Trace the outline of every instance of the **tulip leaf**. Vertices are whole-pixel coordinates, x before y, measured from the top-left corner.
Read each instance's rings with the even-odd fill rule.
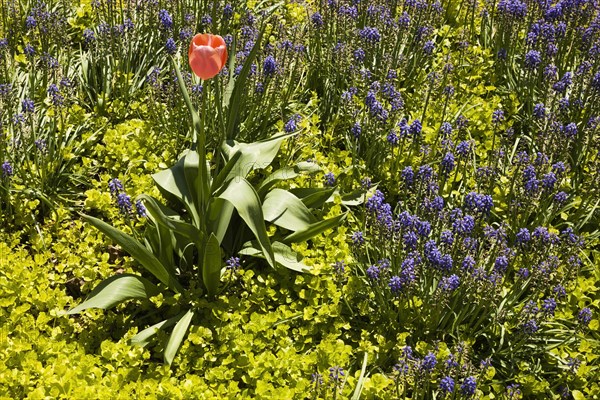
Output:
[[[236,152],[240,152],[241,154],[235,163],[231,168],[227,176],[223,181],[227,181],[235,177],[247,177],[250,172],[255,169],[265,168],[269,166],[275,158],[284,139],[294,135],[295,134],[285,134],[283,135],[275,136],[265,140],[251,143],[241,143],[234,141],[227,141],[223,143],[222,150],[229,160],[234,158]]]
[[[305,241],[321,233],[328,229],[333,228],[339,225],[346,217],[348,213],[345,213],[338,216],[328,219],[320,221],[310,225],[309,227],[303,230],[294,232],[286,237],[283,242],[287,243],[300,242]]]
[[[272,247],[265,227],[264,218],[259,197],[252,185],[245,178],[242,178],[231,181],[225,190],[219,197],[230,202],[235,208],[240,216],[252,231],[259,244],[261,249],[265,255],[266,259],[271,266],[275,267],[275,262]]]
[[[124,251],[128,253],[146,269],[156,277],[160,281],[176,292],[181,292],[183,289],[177,280],[169,272],[156,256],[145,247],[141,243],[131,236],[117,229],[97,218],[82,214],[83,218],[122,247]]]
[[[148,280],[140,276],[129,274],[121,274],[106,279],[93,289],[84,302],[67,312],[67,314],[77,314],[84,310],[91,308],[109,309],[127,300],[136,299],[147,299],[159,293],[158,288]]]
[[[333,195],[336,189],[337,188],[294,188],[289,191],[299,198],[307,207],[312,208],[318,208],[322,207],[325,203],[333,201]]]
[[[195,312],[188,310],[183,317],[179,320],[175,326],[166,346],[164,352],[164,359],[167,364],[171,365],[174,358],[186,334]]]
[[[130,339],[131,344],[143,347],[147,346],[150,342],[150,340],[159,330],[164,330],[174,325],[184,316],[185,312],[182,313],[153,325],[143,330]]]
[[[198,157],[196,152],[188,151],[170,168],[158,172],[152,175],[155,182],[163,194],[167,194],[173,196],[183,204],[188,212],[196,222],[200,223],[200,216],[194,202],[195,193],[189,189],[195,186],[188,186],[184,166],[187,163],[188,175],[194,174],[190,160],[195,158],[197,163]],[[198,166],[196,163],[195,170],[198,171]],[[192,158],[186,161],[188,155]]]
[[[264,200],[262,207],[265,220],[273,223],[276,225],[294,232],[307,229],[310,225],[316,222],[316,218],[312,215],[310,211],[302,201],[288,191],[281,189],[274,189],[267,194]]]
[[[272,246],[277,264],[294,271],[303,273],[309,271],[311,268],[306,265],[302,262],[302,256],[283,243],[275,241]],[[238,251],[240,255],[245,255],[265,259],[264,255],[262,251],[258,249],[258,244],[254,241],[250,241],[242,250]]]
[[[270,174],[262,183],[259,187],[257,191],[262,199],[264,196],[271,187],[281,181],[295,178],[301,173],[314,173],[320,171],[320,167],[316,163],[300,162],[296,166],[292,167],[285,167],[277,170]]]
[[[203,281],[210,297],[214,296],[217,292],[220,282],[222,262],[220,244],[214,233],[211,233],[205,247],[203,256],[202,275]]]
[[[229,226],[233,213],[234,207],[231,203],[221,198],[216,197],[211,199],[208,210],[206,224],[210,232],[214,233],[221,244],[229,227]]]
[[[151,218],[155,223],[165,227],[171,231],[181,235],[187,238],[192,242],[197,243],[201,242],[202,234],[198,229],[189,223],[182,220],[176,212],[158,202],[150,196],[143,194],[138,197],[143,201],[143,202]]]

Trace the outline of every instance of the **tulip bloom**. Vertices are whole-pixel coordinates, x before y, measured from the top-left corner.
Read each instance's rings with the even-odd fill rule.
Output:
[[[221,36],[209,34],[198,34],[193,37],[190,45],[188,54],[190,67],[194,73],[203,80],[212,78],[218,74],[225,65],[228,56],[225,41]]]

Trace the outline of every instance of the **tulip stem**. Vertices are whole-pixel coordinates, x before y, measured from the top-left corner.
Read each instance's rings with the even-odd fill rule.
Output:
[[[176,74],[179,87],[191,115],[194,132],[193,142],[196,146],[196,150],[198,154],[199,170],[200,173],[197,180],[198,188],[198,207],[199,215],[203,215],[206,210],[207,202],[209,195],[209,182],[206,158],[206,140],[204,128],[204,121],[206,97],[208,96],[208,87],[203,88],[202,101],[202,117],[201,119],[192,103],[187,89],[178,65],[174,58],[170,56],[170,60]],[[205,81],[207,86],[210,81]]]

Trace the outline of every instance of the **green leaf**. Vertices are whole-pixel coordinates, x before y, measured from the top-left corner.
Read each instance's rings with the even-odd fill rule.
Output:
[[[211,188],[211,193],[214,193],[226,180],[229,176],[231,171],[232,171],[242,154],[241,152],[235,152],[225,164],[222,170],[220,170],[216,178],[213,180]]]
[[[212,198],[208,209],[206,226],[208,227],[208,231],[214,233],[220,243],[222,243],[229,226],[233,213],[234,208],[231,203],[221,198]]]
[[[194,314],[193,310],[188,310],[184,316],[179,320],[175,326],[166,346],[164,352],[164,361],[170,366],[186,334]]]
[[[271,222],[280,227],[293,231],[306,230],[311,224],[316,222],[316,219],[302,201],[292,194],[285,190],[281,189],[275,189],[268,193],[264,200],[262,207],[265,220]]]
[[[160,203],[150,196],[143,194],[139,196],[139,197],[144,203],[149,215],[154,222],[169,229],[170,231],[175,232],[187,238],[192,242],[197,243],[201,242],[202,234],[196,227],[182,220],[180,216],[176,212]]]
[[[131,344],[143,347],[147,346],[150,342],[150,340],[158,331],[166,329],[174,325],[178,321],[182,318],[185,313],[183,312],[175,316],[170,318],[153,325],[143,330],[130,339]]]
[[[214,233],[211,233],[205,247],[203,256],[202,275],[203,281],[208,291],[208,295],[212,297],[217,293],[220,281],[222,262],[221,251],[219,242]]]
[[[308,272],[311,268],[302,262],[302,256],[283,243],[277,241],[272,243],[272,246],[277,264],[294,271],[301,272]],[[265,259],[264,254],[258,248],[257,242],[253,241],[245,244],[245,247],[239,251],[239,254]]]
[[[168,287],[176,292],[180,292],[184,290],[177,280],[169,272],[156,256],[134,238],[117,229],[97,218],[82,214],[83,218],[122,247],[124,251],[128,253],[147,270]]]
[[[227,181],[236,177],[247,177],[250,172],[255,169],[266,168],[271,164],[279,151],[282,142],[289,137],[295,135],[295,133],[271,137],[265,140],[251,143],[241,143],[232,140],[224,142],[222,148],[223,152],[228,160],[232,160],[237,152],[242,153],[231,168],[224,181]]]
[[[195,158],[197,162],[197,152],[189,151],[179,159],[172,167],[159,172],[152,175],[152,177],[163,194],[167,194],[173,196],[181,202],[196,223],[200,223],[201,219],[194,201],[195,194],[190,190],[194,186],[188,186],[184,166],[187,162],[188,174],[192,174],[191,168],[191,159]],[[188,155],[190,155],[190,160],[187,160]],[[199,168],[196,163],[196,170]]]
[[[335,186],[331,188],[299,188],[291,189],[290,192],[294,194],[296,197],[300,198],[305,205],[310,208],[318,208],[322,207],[325,203],[333,200],[332,196],[336,189]]]
[[[359,400],[362,391],[364,386],[365,380],[368,375],[367,373],[366,375],[366,370],[368,357],[368,353],[366,352],[365,352],[361,372],[353,394],[351,399],[354,400]]]
[[[346,217],[348,213],[345,213],[338,216],[312,224],[308,228],[304,230],[295,232],[286,237],[284,240],[285,243],[300,242],[305,241],[319,234],[328,229],[333,228],[339,225]]]
[[[314,173],[320,171],[320,167],[316,163],[301,162],[292,168],[293,167],[285,167],[277,170],[270,174],[262,183],[259,187],[257,191],[262,199],[267,192],[271,187],[279,182],[284,180],[296,178],[300,173]]]
[[[246,179],[242,178],[231,181],[225,190],[219,197],[230,202],[235,208],[240,216],[252,231],[260,246],[269,264],[273,267],[276,265],[270,241],[266,231],[260,200],[255,190]]]
[[[109,309],[119,304],[124,301],[132,299],[147,299],[159,293],[159,289],[153,284],[146,279],[140,276],[129,274],[121,274],[106,279],[99,284],[88,296],[84,302],[67,312],[67,314],[75,314],[87,309],[92,308]]]

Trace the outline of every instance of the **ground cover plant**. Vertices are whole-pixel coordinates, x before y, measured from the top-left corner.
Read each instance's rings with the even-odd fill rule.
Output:
[[[592,0],[525,1],[318,0],[250,1],[0,0],[0,398],[364,398],[368,399],[493,398],[597,398],[600,394],[599,282],[600,278],[600,4]]]

